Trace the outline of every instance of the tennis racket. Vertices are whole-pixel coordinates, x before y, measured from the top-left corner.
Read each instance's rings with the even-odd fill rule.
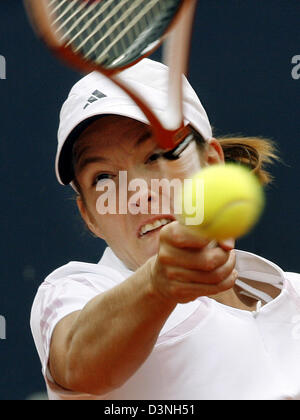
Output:
[[[155,140],[162,149],[166,151],[163,155],[163,171],[172,179],[176,178],[180,171],[180,179],[191,178],[201,167],[200,158],[197,152],[197,133],[189,126],[185,126],[183,117],[182,90],[183,80],[182,75],[187,73],[192,29],[197,0],[24,0],[31,21],[38,34],[54,53],[74,68],[82,72],[98,71],[109,78],[127,93],[131,97],[144,113],[152,128]],[[125,84],[119,76],[120,72],[134,65],[157,50],[163,43],[164,61],[169,68],[168,93],[168,102],[163,116],[158,117],[147,102],[146,98],[140,96],[132,87]],[[215,240],[210,244],[215,247]]]
[[[166,157],[171,160],[176,160],[193,139],[194,134],[183,124],[182,95],[182,74],[186,73],[187,69],[193,18],[197,0],[24,0],[31,21],[38,34],[46,43],[54,53],[74,68],[85,73],[96,70],[110,78],[130,96],[142,110],[152,127],[158,145],[163,149],[172,150]],[[152,54],[164,42],[164,61],[169,67],[168,105],[163,116],[158,118],[147,103],[146,99],[139,96],[135,91],[124,84],[118,77],[118,73]]]

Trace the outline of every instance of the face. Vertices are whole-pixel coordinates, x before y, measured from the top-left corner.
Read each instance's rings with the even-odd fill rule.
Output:
[[[158,252],[160,231],[163,225],[175,221],[173,201],[170,190],[153,188],[153,180],[160,180],[166,177],[160,162],[159,149],[147,125],[132,119],[116,116],[105,116],[90,125],[82,134],[77,141],[75,147],[75,177],[80,186],[82,195],[77,201],[80,212],[89,229],[98,237],[104,239],[114,252],[128,268],[134,271]],[[213,141],[211,145],[207,146],[201,155],[202,165],[219,162],[224,157],[217,142]],[[104,214],[100,214],[99,209],[100,204],[111,210]],[[164,212],[163,202],[169,202],[169,212]],[[130,185],[138,187],[128,189]],[[157,210],[153,215],[153,207]]]

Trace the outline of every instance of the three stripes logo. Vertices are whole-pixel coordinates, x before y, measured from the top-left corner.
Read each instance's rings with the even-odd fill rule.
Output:
[[[93,103],[107,96],[103,93],[97,90],[95,90],[92,94],[88,100],[87,104],[84,106],[84,110],[85,109]]]

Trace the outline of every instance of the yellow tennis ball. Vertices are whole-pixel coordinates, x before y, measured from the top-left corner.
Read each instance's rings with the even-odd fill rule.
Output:
[[[178,215],[178,220],[182,223],[189,226],[202,236],[210,239],[221,240],[232,238],[238,238],[246,234],[251,230],[258,220],[263,210],[265,201],[263,189],[255,175],[248,168],[235,164],[226,164],[224,165],[213,165],[205,168],[195,175],[189,183],[186,179],[184,184],[181,205],[182,214]]]

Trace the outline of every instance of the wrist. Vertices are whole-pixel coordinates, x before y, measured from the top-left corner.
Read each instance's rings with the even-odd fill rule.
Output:
[[[164,294],[159,286],[159,278],[158,280],[159,274],[157,268],[157,254],[148,260],[146,264],[148,273],[147,278],[149,279],[148,283],[149,287],[149,293],[152,298],[158,305],[162,305],[162,307],[171,312],[176,307],[177,303]]]

